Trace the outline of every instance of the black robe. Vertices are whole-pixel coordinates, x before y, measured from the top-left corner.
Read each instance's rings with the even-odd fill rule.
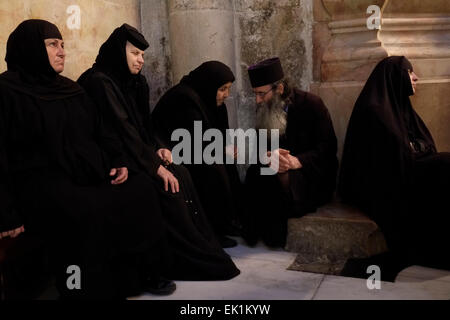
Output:
[[[244,224],[246,240],[251,244],[255,243],[260,236],[268,246],[284,246],[286,241],[287,225],[287,219],[293,217],[300,217],[309,212],[315,211],[317,207],[331,200],[335,187],[338,162],[336,157],[337,147],[337,142],[332,122],[328,110],[320,98],[310,93],[295,89],[288,100],[287,109],[287,122],[286,131],[279,141],[279,147],[290,151],[290,154],[298,158],[303,167],[296,170],[290,170],[286,173],[273,175],[260,175],[261,164],[251,165],[246,174],[246,191],[248,202]]]
[[[119,63],[126,64],[122,50],[125,50],[126,33],[122,27],[117,29],[107,42],[114,39],[123,45],[109,50],[110,60],[115,62],[113,70],[104,59],[105,51],[103,47],[94,67],[88,70],[80,77],[79,82],[87,91],[95,102],[106,122],[120,135],[120,146],[127,152],[129,167],[134,171],[146,173],[149,178],[157,187],[165,221],[168,239],[173,257],[173,268],[169,269],[168,273],[173,279],[188,280],[223,280],[232,278],[240,273],[229,256],[225,253],[216,239],[213,231],[208,222],[188,171],[183,166],[171,165],[167,168],[176,176],[180,184],[180,193],[164,192],[162,180],[157,176],[156,171],[162,163],[156,153],[157,149],[162,148],[162,144],[156,140],[151,124],[149,102],[149,90],[145,77],[141,75],[132,76],[129,72],[119,75],[117,72]]]
[[[0,75],[0,231],[11,230],[23,224],[27,233],[34,233],[48,241],[57,278],[57,288],[63,297],[98,299],[120,298],[141,293],[146,279],[153,276],[157,279],[168,267],[170,262],[162,219],[156,190],[144,175],[132,174],[124,184],[111,185],[109,174],[111,168],[125,166],[124,158],[121,151],[115,148],[116,137],[104,127],[95,111],[95,107],[81,88],[74,82],[55,73],[50,66],[43,39],[49,38],[48,28],[52,31],[52,37],[59,37],[56,26],[41,20],[29,20],[22,23],[9,38],[7,55],[8,71]],[[81,290],[69,290],[65,283],[69,276],[66,269],[71,265],[78,265],[81,271]],[[31,60],[35,64],[23,65]]]
[[[417,113],[412,108],[409,97],[413,92],[408,72],[413,67],[405,57],[388,57],[380,62],[372,72],[355,104],[347,129],[339,181],[339,193],[343,200],[360,208],[371,216],[380,227],[386,238],[390,250],[404,257],[413,263],[439,264],[444,267],[448,267],[448,263],[441,264],[440,260],[447,260],[446,246],[449,242],[447,229],[450,209],[447,200],[450,189],[450,153],[437,153],[431,134]]]
[[[234,81],[234,77],[229,68],[220,62],[211,61],[203,64],[186,76],[175,86],[166,92],[158,102],[152,113],[155,130],[160,138],[172,149],[178,142],[171,141],[172,132],[180,128],[188,130],[193,140],[194,136],[194,121],[202,121],[202,134],[209,129],[219,129],[223,134],[229,125],[226,105],[216,106],[216,94],[219,87],[229,82]],[[218,236],[225,236],[229,232],[232,221],[238,218],[240,182],[235,165],[219,164],[193,164],[192,160],[190,164],[184,164],[189,171],[209,220]],[[191,155],[195,154],[192,149]]]

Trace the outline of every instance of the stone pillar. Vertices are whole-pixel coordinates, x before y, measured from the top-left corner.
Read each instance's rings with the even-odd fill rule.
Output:
[[[154,108],[159,99],[173,84],[171,68],[171,58],[169,37],[168,10],[166,1],[156,0],[145,0],[141,2],[140,12],[141,16],[141,31],[151,46],[145,52],[145,63],[143,73],[146,77],[150,88],[150,107]]]
[[[354,103],[370,73],[378,61],[388,55],[377,36],[378,30],[368,30],[366,20],[369,15],[365,13],[369,5],[377,5],[381,8],[385,0],[317,0],[315,4],[314,17],[319,23],[319,27],[315,29],[314,40],[315,54],[321,54],[314,57],[314,61],[321,60],[320,67],[314,74],[320,77],[318,83],[314,83],[311,90],[321,96],[331,115],[338,140],[338,156],[341,157],[347,124],[353,108]],[[323,27],[326,22],[328,26],[328,32]],[[324,45],[324,40],[329,42]]]
[[[169,30],[173,80],[175,85],[187,73],[198,66],[202,63],[209,60],[217,60],[226,64],[235,72],[234,16],[233,1],[205,0],[196,0],[192,1],[178,0],[169,0],[168,5]],[[232,91],[232,95],[227,99],[227,104],[230,126],[236,126],[237,122],[236,114],[235,91]]]

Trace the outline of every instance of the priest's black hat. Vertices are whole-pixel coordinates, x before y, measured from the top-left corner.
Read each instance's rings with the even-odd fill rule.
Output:
[[[278,57],[272,57],[274,58],[267,59],[260,62],[249,67],[248,70],[250,81],[253,88],[271,84],[275,82],[284,78],[284,75],[280,60]]]

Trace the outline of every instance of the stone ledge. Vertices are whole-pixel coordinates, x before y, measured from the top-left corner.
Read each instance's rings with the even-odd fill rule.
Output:
[[[348,258],[363,258],[386,251],[387,247],[383,236],[377,225],[363,213],[355,208],[336,202],[320,207],[317,211],[298,218],[289,219],[287,241],[285,249],[298,254],[295,261],[287,269],[292,270],[338,275]]]

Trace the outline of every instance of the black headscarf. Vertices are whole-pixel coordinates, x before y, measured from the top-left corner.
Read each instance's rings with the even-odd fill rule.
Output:
[[[414,159],[422,155],[437,152],[431,135],[424,123],[413,109],[409,97],[413,92],[408,70],[414,70],[409,62],[404,56],[393,56],[383,59],[373,70],[356,102],[348,125],[345,142],[339,182],[339,193],[345,201],[358,205],[369,214],[386,229],[390,227],[394,215],[400,216],[407,211],[414,163]],[[421,141],[419,149],[413,147],[417,141]]]
[[[187,85],[194,90],[201,99],[203,103],[201,107],[205,108],[204,112],[208,115],[209,124],[214,127],[224,130],[228,127],[228,118],[225,104],[218,107],[216,99],[218,89],[225,84],[229,82],[234,82],[235,78],[233,73],[229,67],[221,62],[217,61],[206,61],[181,79],[180,84]]]
[[[50,64],[44,40],[51,38],[63,39],[57,27],[53,24],[45,20],[31,19],[23,22],[12,32],[8,39],[7,46],[7,51],[5,59],[7,63],[8,71],[2,74],[0,81],[6,85],[12,88],[28,95],[32,95],[45,100],[53,100],[63,98],[81,93],[81,87],[74,82],[56,73]]]
[[[217,108],[216,99],[218,89],[225,84],[229,82],[234,82],[235,78],[230,68],[226,65],[218,61],[209,61],[203,63],[198,67],[182,78],[180,82],[188,85],[195,90],[209,108]]]
[[[82,84],[87,79],[94,73],[99,71],[110,77],[119,88],[127,101],[131,104],[142,110],[145,114],[149,112],[149,88],[144,76],[140,74],[135,75],[130,72],[127,61],[126,50],[126,43],[129,42],[141,50],[145,50],[150,46],[142,34],[135,28],[125,23],[120,27],[116,28],[105,42],[101,46],[95,62],[92,68],[83,73],[77,81]]]
[[[114,79],[117,84],[124,84],[138,77],[131,74],[127,63],[126,48],[126,43],[128,41],[141,50],[146,50],[149,46],[143,35],[135,28],[127,24],[123,24],[122,26],[115,29],[105,43],[103,43],[100,49],[93,68],[101,71]]]

